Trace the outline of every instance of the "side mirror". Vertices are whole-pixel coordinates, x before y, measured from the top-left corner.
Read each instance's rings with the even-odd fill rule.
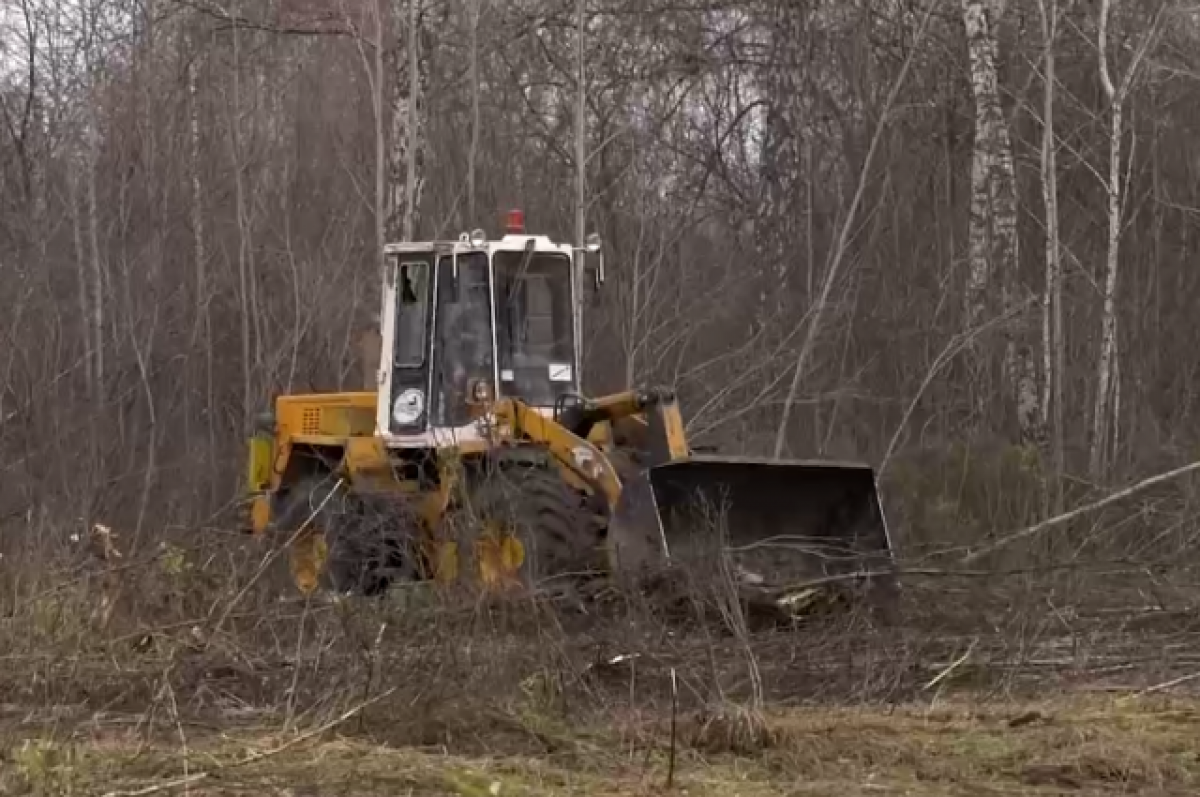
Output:
[[[452,278],[456,284],[459,276],[459,271],[457,255],[460,247],[456,244],[452,249]],[[459,239],[458,244],[464,244],[469,245],[468,233],[461,233]]]
[[[588,266],[586,270],[592,279],[594,291],[599,292],[605,282],[604,256],[602,252],[599,255],[599,263],[595,266]]]
[[[605,281],[605,267],[604,254],[602,246],[602,241],[598,233],[594,232],[586,237],[584,244],[584,250],[589,253],[599,255],[599,260],[598,267],[591,270],[593,277],[594,285],[597,290],[601,288]]]

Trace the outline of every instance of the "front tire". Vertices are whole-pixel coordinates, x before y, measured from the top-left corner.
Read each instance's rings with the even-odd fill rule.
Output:
[[[317,576],[316,588],[342,593],[371,596],[382,594],[396,577],[410,568],[406,552],[397,535],[390,533],[388,519],[377,513],[368,512],[365,503],[350,492],[348,486],[332,473],[322,473],[302,478],[289,488],[280,506],[277,525],[279,544],[286,544],[294,537],[312,533],[322,535],[326,546],[326,559]],[[303,525],[305,530],[296,535]]]
[[[511,466],[496,469],[478,479],[468,492],[466,522],[470,524],[472,537],[477,536],[491,524],[516,537],[524,550],[524,560],[519,569],[520,580],[534,588],[548,579],[575,581],[603,568],[605,562],[603,525],[587,506],[582,496],[568,485],[554,467]]]

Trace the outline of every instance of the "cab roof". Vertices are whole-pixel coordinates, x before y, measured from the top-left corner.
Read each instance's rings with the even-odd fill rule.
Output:
[[[456,248],[461,254],[475,251],[502,250],[521,251],[532,243],[534,251],[549,251],[570,253],[572,247],[568,244],[556,243],[547,236],[538,235],[513,234],[509,233],[498,239],[488,239],[480,247],[463,240],[437,240],[410,242],[397,242],[386,244],[384,248],[385,254],[393,254],[427,252],[444,252],[448,254]]]

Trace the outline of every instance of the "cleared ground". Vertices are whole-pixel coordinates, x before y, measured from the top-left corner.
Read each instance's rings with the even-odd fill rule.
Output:
[[[1136,694],[1076,694],[1043,701],[975,706],[964,699],[884,709],[797,709],[756,717],[746,714],[678,716],[673,793],[689,795],[809,795],[1196,794],[1200,786],[1200,699]],[[526,728],[546,749],[542,754],[457,755],[435,748],[387,746],[373,732],[386,718],[374,716],[360,729],[354,717],[327,731],[281,733],[276,722],[245,721],[220,728],[179,723],[173,737],[146,742],[137,717],[104,716],[68,723],[9,714],[5,726],[7,749],[0,782],[4,794],[96,794],[287,795],[291,797],[382,797],[386,795],[633,795],[666,793],[671,753],[669,717],[631,717],[597,728]]]
[[[1190,565],[1127,576],[1048,573],[1043,579],[932,575],[908,579],[899,626],[854,613],[814,619],[799,629],[759,628],[740,613],[724,619],[722,596],[699,591],[679,606],[611,598],[553,607],[543,599],[497,606],[416,589],[399,591],[385,601],[282,601],[224,563],[222,550],[183,555],[171,549],[113,582],[64,574],[24,590],[0,612],[0,795],[266,795],[270,797],[391,797],[395,795],[904,795],[1200,795],[1200,662],[1200,591]],[[118,599],[111,619],[96,610],[111,593]]]

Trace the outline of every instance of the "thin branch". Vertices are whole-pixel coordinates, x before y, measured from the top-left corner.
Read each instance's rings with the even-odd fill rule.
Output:
[[[369,706],[382,700],[395,692],[397,688],[392,688],[372,699],[359,704],[345,712],[334,720],[302,734],[277,747],[261,752],[252,753],[225,765],[218,765],[214,768],[172,780],[154,784],[139,789],[112,791],[107,792],[101,797],[141,797],[190,785],[209,778],[218,773],[232,769],[256,763],[284,752],[339,726],[360,713]]]
[[[233,610],[250,590],[267,571],[271,563],[285,550],[295,544],[316,518],[324,509],[326,505],[341,488],[346,483],[344,479],[339,478],[332,488],[291,535],[283,546],[268,553],[261,562],[259,568],[228,605],[212,628],[210,634],[210,639],[221,629],[230,616]],[[214,604],[213,610],[217,609]]]
[[[1030,296],[1021,304],[1009,309],[1009,311],[986,322],[972,329],[963,331],[951,338],[930,367],[917,391],[909,403],[889,442],[888,447],[877,469],[877,474],[881,476],[888,465],[898,445],[900,438],[919,402],[937,374],[960,353],[969,347],[972,342],[989,330],[1016,317],[1035,301],[1036,297]]]
[[[1200,672],[1197,672],[1175,678],[1146,688],[1134,695],[1134,698],[1163,691],[1179,685],[1200,679]]]
[[[176,3],[222,23],[216,30],[220,31],[233,30],[252,30],[282,35],[351,37],[360,40],[365,40],[348,20],[340,20],[334,16],[313,20],[314,24],[323,25],[334,23],[345,23],[345,28],[326,28],[278,25],[232,13],[228,10],[200,0],[172,0]]]
[[[1019,531],[1010,534],[964,557],[961,561],[964,565],[973,563],[993,552],[1020,540],[1033,536],[1081,517],[1105,508],[1154,487],[1200,470],[1200,460],[1164,473],[1145,479],[1097,501],[1058,515]]]
[[[777,429],[773,456],[777,459],[782,456],[791,412],[808,359],[821,326],[822,316],[846,253],[859,208],[865,195],[871,167],[893,107],[906,79],[937,4],[935,0],[931,0],[927,4],[918,30],[900,71],[887,97],[861,168],[855,194],[841,226],[837,243],[832,253],[812,319],[792,373],[792,380]]]

